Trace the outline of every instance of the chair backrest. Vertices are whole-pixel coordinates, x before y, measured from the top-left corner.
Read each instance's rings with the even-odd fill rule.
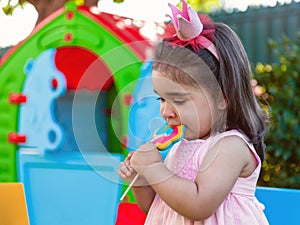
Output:
[[[26,204],[23,185],[22,183],[0,183],[0,223],[4,225],[8,224],[29,225],[29,223]]]
[[[114,225],[122,186],[121,181],[117,174],[117,170],[123,155],[118,154],[100,153],[89,153],[85,154],[75,153],[64,153],[42,156],[33,154],[27,154],[20,150],[19,159],[20,180],[24,183],[24,187],[28,206],[28,213],[31,225],[66,225],[70,224],[75,225],[95,225],[99,224]]]
[[[281,188],[261,187],[257,187],[256,192],[256,196],[259,201],[265,205],[265,213],[269,221],[270,225],[281,225],[285,224],[292,225],[299,225],[300,223],[299,209],[300,199],[300,190],[294,189]]]

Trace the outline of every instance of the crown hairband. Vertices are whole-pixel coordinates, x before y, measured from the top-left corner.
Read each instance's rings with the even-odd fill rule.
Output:
[[[214,36],[215,29],[213,23],[208,15],[199,14],[189,5],[188,5],[186,0],[182,0],[182,12],[177,7],[170,3],[168,4],[172,12],[172,16],[168,15],[171,19],[175,29],[176,33],[171,37],[164,39],[170,42],[182,46],[191,45],[191,46],[195,52],[198,52],[199,48],[207,49],[218,61],[219,57],[215,45],[213,44]]]

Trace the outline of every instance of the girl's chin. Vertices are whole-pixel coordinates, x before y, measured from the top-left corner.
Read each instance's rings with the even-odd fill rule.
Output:
[[[199,139],[199,137],[197,135],[186,132],[184,136],[185,139],[188,140],[192,140]]]
[[[197,132],[197,134],[192,132],[188,132],[191,130],[186,130],[184,137],[184,139],[189,140],[203,139],[207,139],[210,135],[201,135],[200,133],[200,136]]]

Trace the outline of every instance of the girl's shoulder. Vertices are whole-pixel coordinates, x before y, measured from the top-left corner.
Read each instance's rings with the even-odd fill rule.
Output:
[[[236,129],[231,129],[233,130],[229,130],[222,132],[218,132],[218,133],[211,136],[207,141],[211,143],[215,143],[225,138],[229,137],[238,138],[244,141],[250,148],[254,148],[252,143],[251,143],[249,138],[242,132]]]
[[[218,133],[212,136],[209,141],[208,145],[211,147],[222,140],[228,140],[225,142],[230,144],[232,140],[233,145],[237,141],[241,141],[245,144],[255,157],[258,163],[260,163],[260,159],[253,145],[247,135],[243,133],[243,132],[236,129],[231,129],[233,130],[230,130]]]
[[[251,170],[253,164],[253,169],[260,168],[260,159],[255,150],[252,143],[250,143],[249,138],[243,133],[238,130],[230,130],[215,134],[205,141],[205,143],[197,155],[197,164],[199,168],[199,171],[204,171],[211,166],[217,157],[220,161],[230,162],[229,164],[235,165],[239,166],[241,162],[251,166]]]
[[[248,137],[241,131],[237,129],[230,129],[232,130],[227,130],[222,132],[218,132],[215,136],[229,136],[233,135],[242,136],[246,138]]]

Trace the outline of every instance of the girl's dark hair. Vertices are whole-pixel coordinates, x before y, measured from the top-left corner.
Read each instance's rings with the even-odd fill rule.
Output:
[[[252,74],[250,64],[244,48],[240,40],[234,31],[228,26],[222,23],[215,23],[215,36],[214,41],[219,57],[219,61],[208,51],[202,48],[194,55],[189,53],[194,52],[190,46],[182,47],[175,47],[163,41],[157,47],[155,51],[154,58],[153,69],[163,72],[167,70],[170,78],[177,82],[192,85],[199,83],[211,90],[216,90],[212,83],[218,83],[219,88],[222,93],[227,104],[225,121],[226,130],[238,129],[246,135],[253,144],[261,160],[264,161],[265,152],[264,137],[266,129],[266,125],[268,121],[267,116],[258,103],[251,86],[251,76]],[[218,82],[213,82],[202,75],[206,72]],[[196,67],[201,67],[197,71]],[[189,55],[186,53],[188,48]],[[187,73],[192,76],[186,76]],[[211,94],[219,94],[214,92]],[[206,63],[199,63],[202,61]]]

